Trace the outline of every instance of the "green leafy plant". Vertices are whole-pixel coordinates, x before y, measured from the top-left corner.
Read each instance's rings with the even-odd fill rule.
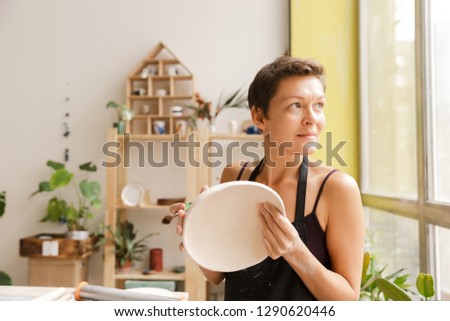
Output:
[[[106,108],[113,108],[118,109],[119,119],[119,121],[114,123],[113,126],[117,128],[118,128],[118,132],[119,134],[123,134],[125,126],[125,122],[130,121],[134,116],[134,111],[129,108],[126,104],[119,105],[117,102],[113,101],[109,101],[106,106]]]
[[[150,233],[141,238],[136,240],[137,232],[134,228],[134,224],[127,220],[124,222],[117,221],[115,230],[110,226],[103,227],[108,231],[110,236],[99,233],[99,240],[96,244],[96,247],[99,247],[110,241],[114,242],[114,250],[117,266],[120,267],[124,266],[126,262],[142,261],[142,256],[144,251],[148,250],[148,246],[146,243],[147,239],[154,235],[158,235],[160,233]]]
[[[194,96],[194,104],[189,104],[185,105],[186,108],[194,110],[188,122],[190,127],[195,129],[197,126],[197,120],[200,119],[208,119],[210,122],[212,118],[211,111],[211,102],[209,101],[205,101],[200,94],[200,93],[196,92]]]
[[[378,269],[375,264],[373,256],[372,257],[368,251],[364,253],[363,268],[360,292],[360,300],[364,300],[381,301],[385,300],[400,301],[412,301],[414,296],[419,294],[421,296],[421,300],[430,300],[434,295],[434,285],[433,278],[430,274],[420,273],[416,280],[416,286],[418,293],[410,289],[411,285],[407,283],[407,280],[410,275],[404,273],[404,268],[398,270],[386,276],[382,276],[386,267],[385,265],[382,269]]]
[[[2,191],[1,193],[0,191],[0,218],[4,215],[6,206],[6,191]]]
[[[247,96],[245,92],[240,88],[225,97],[222,93],[219,99],[214,115],[213,116],[211,108],[212,104],[210,101],[205,101],[199,93],[195,93],[194,98],[194,103],[185,105],[185,107],[194,110],[189,121],[190,128],[196,128],[196,124],[198,119],[207,119],[211,121],[223,110],[226,108],[244,108],[248,106],[247,101]]]
[[[228,108],[244,108],[248,107],[247,96],[246,92],[241,88],[240,88],[233,92],[229,95],[224,97],[222,92],[217,105],[215,113],[215,118],[223,109]]]
[[[0,285],[12,285],[12,280],[8,274],[6,272],[0,271]]]
[[[33,192],[31,196],[38,194],[50,194],[54,196],[49,200],[46,214],[41,220],[41,222],[60,222],[66,224],[68,231],[87,230],[87,220],[93,218],[92,209],[101,207],[101,187],[98,182],[89,180],[89,173],[97,171],[97,167],[90,162],[79,165],[79,169],[85,173],[85,178],[81,180],[78,184],[75,181],[75,174],[67,170],[64,164],[49,160],[46,165],[52,169],[52,173],[48,181],[43,181],[39,183],[38,190]],[[77,200],[76,204],[63,198],[63,189],[70,184],[74,187]]]
[[[6,191],[2,191],[1,193],[0,191],[0,217],[1,219],[4,213],[5,213],[6,203]],[[6,272],[2,271],[0,271],[0,285],[12,285],[12,281],[10,277]]]

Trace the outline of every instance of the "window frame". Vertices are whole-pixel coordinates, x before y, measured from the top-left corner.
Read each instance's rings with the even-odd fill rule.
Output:
[[[427,141],[432,132],[427,124],[431,118],[427,111],[431,105],[431,98],[426,94],[431,85],[430,71],[432,67],[430,63],[431,40],[429,27],[429,0],[415,0],[415,61],[416,83],[416,122],[417,144],[417,200],[413,200],[399,197],[382,196],[370,193],[364,184],[367,163],[366,159],[368,154],[368,137],[363,129],[368,123],[368,112],[367,107],[368,87],[364,82],[367,63],[366,56],[368,48],[366,41],[362,36],[365,26],[363,13],[366,8],[366,0],[359,0],[359,22],[360,78],[359,82],[360,90],[360,131],[361,139],[360,148],[361,166],[360,173],[362,188],[362,200],[364,206],[381,210],[402,216],[418,220],[419,236],[420,270],[437,276],[435,237],[432,227],[437,226],[450,229],[450,204],[443,203],[431,200],[428,193],[431,180],[429,164],[427,157],[431,151],[432,147]],[[437,279],[436,287],[439,283]]]

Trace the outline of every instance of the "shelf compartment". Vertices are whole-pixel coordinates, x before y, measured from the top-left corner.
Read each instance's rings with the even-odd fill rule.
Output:
[[[138,270],[132,273],[116,273],[113,277],[117,280],[163,280],[184,281],[185,279],[185,273],[178,273],[170,271],[155,272],[150,274],[145,275],[140,271]]]
[[[135,117],[131,120],[130,125],[130,130],[132,133],[141,134],[149,134],[148,121],[146,116],[144,117]]]

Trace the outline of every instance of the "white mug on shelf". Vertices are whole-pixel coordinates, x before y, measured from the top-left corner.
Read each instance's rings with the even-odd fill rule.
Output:
[[[232,119],[229,123],[229,130],[230,134],[235,135],[238,133],[238,125],[237,121],[233,120]]]
[[[157,89],[155,93],[156,93],[156,96],[166,96],[167,94],[167,90],[165,89]]]
[[[174,116],[182,116],[183,112],[183,107],[179,106],[172,106],[170,110],[171,110],[171,115]]]

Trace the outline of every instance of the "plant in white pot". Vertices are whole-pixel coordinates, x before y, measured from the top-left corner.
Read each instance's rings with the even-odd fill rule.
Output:
[[[80,240],[88,238],[89,234],[87,227],[88,220],[93,218],[92,209],[101,207],[101,187],[98,181],[89,180],[89,174],[96,171],[98,167],[90,162],[78,166],[80,170],[85,173],[85,177],[77,183],[75,179],[75,174],[66,169],[64,164],[49,160],[46,165],[52,169],[50,180],[40,182],[37,190],[32,195],[40,194],[51,195],[47,208],[47,212],[40,222],[58,222],[66,224],[67,228],[67,232],[66,237],[73,239]],[[65,191],[67,195],[67,190],[70,183],[73,188],[75,197],[75,202],[71,200],[68,196],[63,196]]]

